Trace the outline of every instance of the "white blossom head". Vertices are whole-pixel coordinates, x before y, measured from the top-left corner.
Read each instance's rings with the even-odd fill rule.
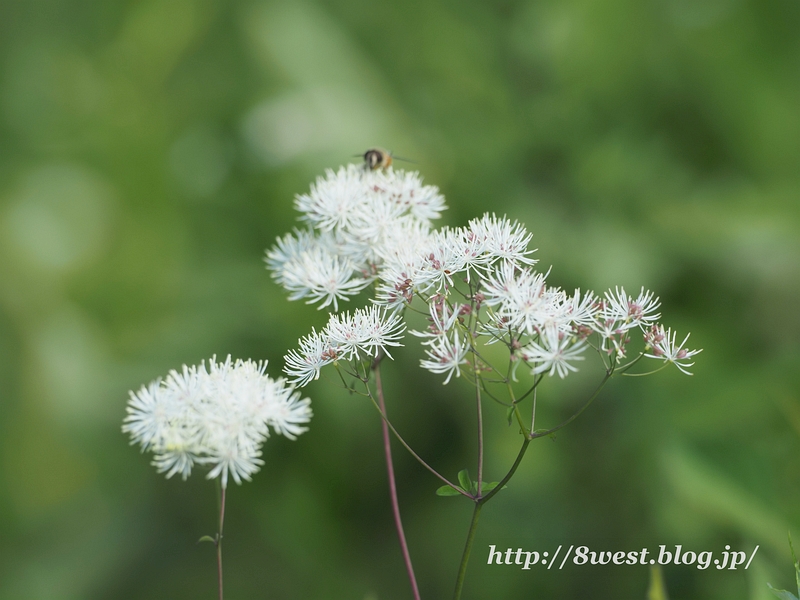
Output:
[[[437,219],[446,208],[443,197],[435,186],[423,185],[420,175],[391,169],[368,171],[354,164],[335,171],[329,170],[312,185],[309,193],[296,196],[295,205],[310,229],[279,238],[275,247],[268,251],[266,261],[276,280],[290,292],[290,299],[307,298],[309,303],[320,303],[320,309],[332,305],[338,311],[338,302],[358,293],[373,281],[386,262],[396,264],[408,252],[409,244],[415,246],[429,235],[432,219]]]
[[[329,321],[325,328],[318,333],[314,330],[307,336],[299,340],[299,350],[290,350],[285,357],[285,372],[294,384],[304,386],[319,377],[321,367],[341,359],[349,361],[375,358],[382,352],[391,358],[389,346],[399,346],[405,327],[401,317],[375,305],[361,309],[357,309],[352,313],[331,314]]]
[[[568,335],[554,327],[546,327],[538,341],[531,341],[528,346],[520,350],[520,356],[527,362],[533,364],[532,373],[537,374],[546,372],[551,376],[556,374],[563,379],[570,373],[579,370],[572,362],[584,360],[582,354],[586,347],[585,342],[573,336]]]
[[[680,344],[676,345],[677,334],[669,328],[665,330],[662,325],[655,324],[643,334],[649,352],[645,354],[646,357],[661,360],[667,364],[672,363],[684,374],[691,375],[688,369],[695,364],[690,362],[691,358],[702,351],[702,349],[690,350],[684,347],[690,334],[686,336]]]
[[[195,464],[209,466],[208,478],[219,478],[224,489],[230,476],[239,484],[257,472],[262,464],[261,447],[272,431],[293,439],[308,429],[304,425],[312,416],[309,399],[305,399],[282,379],[274,380],[265,375],[267,362],[233,361],[229,355],[223,363],[216,363],[216,356],[198,366],[184,366],[180,372],[173,370],[163,379],[155,380],[135,393],[131,391],[122,431],[130,434],[132,442],[154,453],[154,466],[169,477],[178,473],[186,480]]]

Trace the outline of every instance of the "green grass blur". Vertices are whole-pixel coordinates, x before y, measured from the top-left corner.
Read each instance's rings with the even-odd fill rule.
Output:
[[[620,600],[646,598],[650,573],[647,566],[568,567],[563,571],[485,565],[488,545],[550,551],[560,544],[623,551],[679,544],[694,551],[761,548],[748,572],[665,566],[663,578],[671,599],[760,600],[771,598],[765,583],[790,589],[793,576],[786,531],[800,540],[800,4],[795,0],[461,0],[396,1],[0,0],[0,600],[215,598],[214,548],[194,542],[215,530],[214,486],[197,473],[187,482],[163,479],[119,431],[128,392],[174,368],[214,355],[268,360],[274,377],[297,339],[327,318],[313,307],[288,301],[263,268],[263,250],[296,224],[292,201],[316,176],[376,144],[415,160],[427,182],[440,186],[450,205],[442,223],[458,225],[489,210],[519,219],[533,232],[541,267],[554,266],[549,281],[567,288],[647,287],[662,297],[664,320],[703,348],[690,379],[675,371],[612,381],[592,408],[553,440],[537,440],[512,484],[484,509],[463,598]],[[316,413],[309,432],[294,443],[275,436],[264,447],[266,465],[251,483],[231,488],[226,521],[226,598],[385,600],[411,598],[390,516],[377,415],[370,406],[324,379],[307,387]],[[474,462],[472,391],[460,379],[447,386],[417,366],[421,351],[413,342],[385,368],[390,416],[422,455],[451,477]],[[467,501],[434,496],[439,483],[396,447],[400,502],[424,599],[450,596],[471,510]],[[592,385],[589,363],[569,385],[546,385],[539,401],[542,427],[570,415]],[[519,443],[500,412],[487,405],[488,478],[502,476]]]

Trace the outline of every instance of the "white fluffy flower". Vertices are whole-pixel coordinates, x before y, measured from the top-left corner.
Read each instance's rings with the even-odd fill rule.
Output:
[[[565,378],[570,371],[574,372],[578,369],[569,362],[584,360],[582,353],[587,346],[584,342],[564,333],[553,327],[549,327],[543,331],[540,337],[540,343],[532,342],[526,347],[520,350],[520,354],[524,360],[534,363],[533,374],[548,372],[551,376],[557,373],[561,379]]]
[[[333,314],[324,330],[330,344],[338,353],[349,360],[367,357],[376,357],[380,350],[389,355],[387,346],[401,346],[399,340],[405,328],[400,316],[388,313],[383,308],[374,305],[363,309],[356,309],[353,313]]]
[[[591,291],[584,292],[582,296],[580,290],[576,289],[574,294],[568,301],[569,306],[568,311],[574,325],[580,327],[591,328],[595,323],[597,319],[597,314],[600,308],[596,295]]]
[[[309,297],[308,303],[320,302],[320,309],[332,304],[337,311],[339,299],[347,300],[349,296],[356,294],[369,284],[369,280],[361,276],[357,271],[356,265],[348,258],[340,255],[333,240],[329,237],[314,237],[305,232],[297,232],[297,237],[288,235],[278,240],[278,246],[267,253],[267,261],[273,271],[273,275],[290,294],[288,299],[292,300]]]
[[[370,182],[374,193],[379,194],[389,201],[405,209],[416,219],[427,222],[440,218],[442,211],[447,209],[444,199],[436,186],[427,186],[422,184],[422,179],[418,172],[395,171],[391,168],[385,170],[373,171],[374,181]]]
[[[425,257],[431,245],[431,234],[427,226],[417,223],[412,223],[393,230],[393,238],[380,249],[382,262],[376,285],[375,302],[393,309],[397,309],[410,302],[415,294],[426,289],[422,288],[421,275],[425,268]]]
[[[651,292],[646,290],[642,287],[639,296],[635,299],[627,294],[623,288],[617,287],[614,291],[610,290],[605,293],[605,299],[601,319],[612,321],[617,321],[620,327],[627,329],[633,327],[651,325],[659,319],[660,314],[655,312],[660,305],[659,299]]]
[[[645,354],[646,357],[663,360],[668,363],[673,363],[683,374],[692,375],[687,369],[695,364],[692,362],[688,362],[693,356],[701,352],[703,349],[691,350],[685,349],[684,346],[688,340],[690,334],[687,334],[680,345],[676,345],[676,333],[669,329],[665,331],[662,325],[654,325],[643,335],[650,352]]]
[[[299,340],[299,350],[290,350],[284,358],[285,364],[284,371],[291,379],[293,383],[302,387],[319,378],[320,371],[322,367],[335,361],[339,355],[331,345],[327,335],[323,332],[318,334],[312,327],[312,333]]]
[[[364,169],[357,169],[353,164],[346,168],[342,167],[335,174],[331,169],[326,170],[326,177],[317,179],[316,184],[312,184],[309,194],[298,195],[295,200],[295,207],[303,214],[302,218],[312,224],[315,228],[325,231],[347,227],[369,192],[369,188],[364,179]]]
[[[290,292],[290,299],[308,298],[309,303],[319,302],[321,308],[331,305],[338,311],[338,301],[357,293],[372,282],[385,263],[408,254],[409,247],[417,248],[421,240],[428,237],[431,219],[438,218],[445,207],[444,200],[436,187],[423,185],[419,174],[392,170],[366,171],[354,164],[335,171],[329,170],[312,185],[309,193],[297,196],[295,204],[305,221],[316,231],[300,232],[278,239],[277,245],[267,252],[267,263],[277,281]],[[393,299],[391,305],[396,306],[395,295],[385,290]]]
[[[443,229],[433,232],[427,245],[422,251],[422,264],[414,283],[424,291],[431,289],[439,293],[453,287],[453,277],[467,268],[466,257],[461,250],[458,233],[448,228]]]
[[[490,216],[487,212],[482,218],[469,221],[469,229],[475,235],[477,239],[485,243],[485,250],[490,257],[492,262],[499,260],[521,264],[534,265],[537,261],[529,257],[535,250],[528,250],[528,245],[532,236],[522,225],[505,217],[499,218],[494,214]]]
[[[339,232],[342,237],[346,242],[347,247],[351,248],[350,252],[356,255],[363,255],[368,260],[376,260],[379,252],[386,247],[393,236],[393,230],[405,227],[406,223],[411,221],[410,217],[404,216],[404,207],[386,201],[378,196],[370,195],[362,204],[356,214],[352,216],[351,226]]]
[[[292,439],[307,430],[303,426],[312,416],[309,399],[300,399],[299,394],[281,380],[274,381],[265,374],[267,363],[237,360],[233,363],[229,355],[225,362],[217,364],[215,357],[199,366],[183,367],[182,372],[172,370],[165,379],[152,382],[135,393],[131,392],[122,430],[131,435],[132,442],[154,453],[154,465],[169,478],[178,472],[185,480],[196,463],[209,466],[208,478],[220,478],[223,487],[227,487],[229,475],[239,484],[243,479],[248,480],[262,466],[261,446],[272,430]]]
[[[422,342],[423,345],[432,345],[451,331],[455,325],[459,316],[459,311],[451,309],[446,301],[443,297],[439,296],[431,300],[429,304],[430,318],[430,325],[427,331],[422,332],[413,330],[409,332],[416,337],[424,338],[427,340]]]
[[[449,336],[440,336],[432,340],[426,352],[429,359],[420,361],[421,367],[433,373],[442,374],[448,374],[443,384],[448,384],[454,373],[459,378],[462,364],[468,363],[466,357],[469,351],[469,345],[463,341],[457,329]]]
[[[528,268],[518,269],[512,262],[503,262],[490,271],[484,284],[484,292],[487,306],[495,307],[495,321],[505,329],[511,328],[532,336],[547,327],[554,327],[561,331],[569,331],[573,320],[573,305],[563,291],[545,285],[547,274],[539,273]]]
[[[288,234],[278,238],[276,246],[267,251],[265,260],[275,279],[283,285],[283,270],[287,264],[298,259],[303,253],[307,252],[313,247],[320,245],[322,240],[314,235],[313,231],[295,229],[294,233]]]
[[[391,357],[388,346],[400,346],[400,340],[405,327],[400,317],[379,306],[374,305],[363,309],[357,309],[352,313],[332,314],[326,327],[319,333],[315,331],[299,340],[300,350],[289,350],[285,358],[285,372],[296,385],[303,386],[318,378],[321,367],[340,359],[349,360],[356,360],[376,357],[381,351]]]

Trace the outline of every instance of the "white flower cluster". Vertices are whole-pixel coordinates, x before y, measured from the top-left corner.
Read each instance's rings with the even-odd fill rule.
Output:
[[[303,386],[313,380],[318,378],[321,367],[339,360],[359,360],[367,358],[375,358],[381,351],[389,355],[388,346],[397,346],[405,327],[400,317],[376,306],[372,306],[364,309],[357,309],[352,313],[332,314],[326,327],[318,333],[312,329],[312,333],[299,341],[300,351],[290,350],[285,358],[286,364],[285,371],[292,379],[293,383]]]
[[[446,207],[437,187],[423,185],[418,174],[388,170],[367,171],[353,164],[334,172],[330,170],[312,186],[310,194],[297,196],[295,204],[313,230],[298,230],[279,239],[277,245],[267,253],[267,262],[278,282],[290,292],[290,299],[309,298],[308,303],[321,302],[320,309],[332,305],[338,311],[338,301],[358,293],[373,281],[376,272],[387,256],[404,247],[414,248],[415,242],[428,236],[432,219],[438,218]]]
[[[210,466],[208,478],[220,477],[223,488],[227,487],[229,474],[239,484],[257,472],[262,464],[261,446],[272,430],[291,439],[306,431],[303,426],[312,416],[309,399],[305,399],[282,379],[273,380],[265,374],[267,363],[237,360],[233,363],[229,355],[225,362],[217,363],[214,357],[198,366],[184,367],[181,372],[172,370],[165,379],[152,382],[135,393],[131,392],[123,429],[144,450],[151,450],[155,456],[153,464],[168,477],[178,473],[186,480],[195,464]]]
[[[424,339],[426,358],[420,362],[423,368],[446,376],[445,384],[470,364],[470,352],[479,358],[478,342],[506,344],[511,362],[528,364],[532,373],[566,376],[592,345],[618,363],[625,359],[633,330],[641,332],[646,348],[644,356],[676,364],[684,373],[692,363],[686,361],[699,351],[675,347],[675,336],[658,324],[660,300],[644,289],[634,298],[618,287],[600,297],[591,292],[569,294],[546,283],[548,274],[535,271],[530,246],[531,234],[518,222],[488,214],[469,222],[465,227],[433,229],[430,222],[446,207],[436,188],[422,185],[419,175],[392,171],[368,171],[352,165],[319,179],[309,195],[298,196],[296,205],[313,229],[284,236],[267,255],[274,276],[290,293],[290,299],[304,298],[338,310],[337,302],[374,284],[373,303],[385,310],[370,309],[369,330],[393,332],[382,344],[359,332],[365,327],[354,320],[356,315],[333,316],[325,331],[302,338],[299,350],[288,353],[286,371],[301,386],[318,377],[320,368],[343,357],[349,361],[359,354],[374,356],[379,345],[397,345],[401,329],[396,314],[418,297],[428,304],[431,325],[427,332],[410,332]]]

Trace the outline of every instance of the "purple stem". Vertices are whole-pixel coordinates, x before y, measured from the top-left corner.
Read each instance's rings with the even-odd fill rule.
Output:
[[[402,524],[397,493],[390,444],[390,434],[386,420],[382,418],[382,427],[384,447],[393,515],[404,561],[412,589],[414,600],[421,600]],[[381,412],[386,416],[386,410],[382,386],[379,360],[375,360],[374,368],[378,402]]]

